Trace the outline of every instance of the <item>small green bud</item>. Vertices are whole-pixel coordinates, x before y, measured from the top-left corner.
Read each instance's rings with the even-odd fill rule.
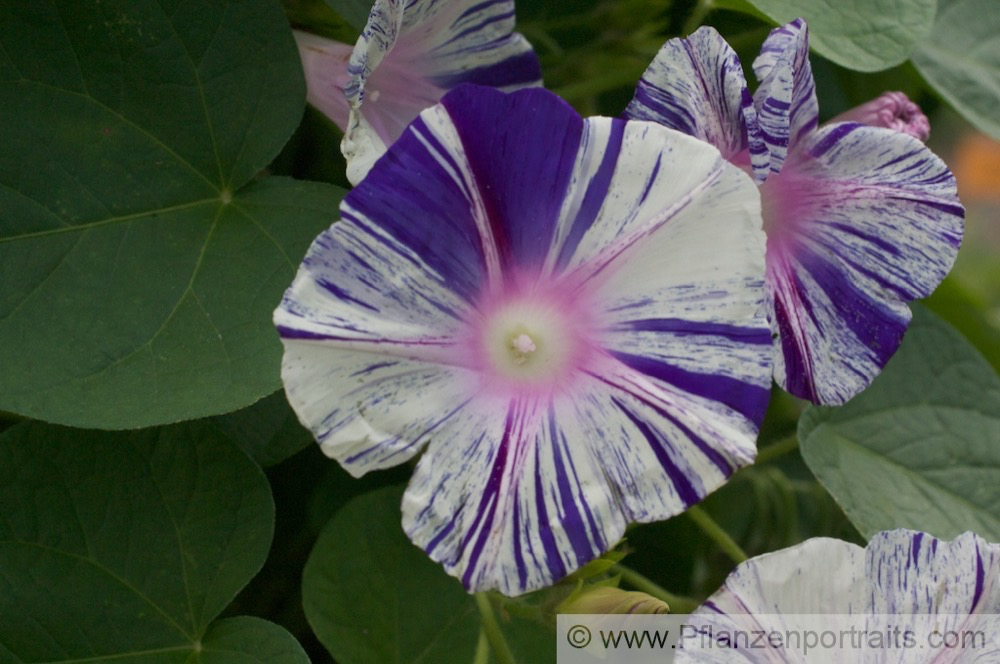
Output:
[[[557,609],[557,613],[568,614],[662,614],[669,613],[669,606],[664,602],[641,591],[627,591],[613,587],[588,587],[575,592],[562,603]]]

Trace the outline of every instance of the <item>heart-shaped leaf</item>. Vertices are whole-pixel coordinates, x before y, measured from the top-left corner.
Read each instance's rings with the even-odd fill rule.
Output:
[[[932,86],[967,119],[982,131],[1000,140],[1000,117],[996,114],[1000,103],[1000,13],[994,0],[939,0],[937,18],[929,37],[913,55],[914,64]]]
[[[341,189],[274,178],[250,182],[281,148],[300,120],[305,93],[297,50],[279,5],[273,0],[216,0],[208,3],[165,0],[40,0],[5,4],[0,27],[0,211],[0,399],[0,408],[57,423],[103,428],[138,427],[227,412],[250,404],[277,389],[281,349],[269,319],[311,239],[336,218]]]
[[[281,462],[314,442],[312,434],[301,425],[287,401],[284,391],[279,391],[246,408],[227,415],[216,416],[210,420],[215,427],[238,445],[260,465],[266,467]]]
[[[970,529],[992,541],[1000,541],[1000,378],[982,356],[952,328],[925,309],[918,308],[900,350],[870,387],[840,408],[810,407],[800,420],[799,435],[804,460],[866,538],[879,531],[900,528],[917,529],[948,540]]]
[[[301,648],[285,630],[259,619],[237,618],[211,623],[262,565],[271,541],[274,513],[268,483],[256,465],[234,445],[203,422],[125,433],[83,431],[29,422],[12,427],[0,437],[0,662],[122,661],[231,662],[308,662]]]
[[[306,615],[316,634],[338,662],[345,664],[436,663],[472,661],[479,632],[479,616],[473,599],[461,585],[408,540],[401,527],[400,505],[403,487],[388,487],[354,498],[333,517],[321,533],[303,573],[303,601]]]

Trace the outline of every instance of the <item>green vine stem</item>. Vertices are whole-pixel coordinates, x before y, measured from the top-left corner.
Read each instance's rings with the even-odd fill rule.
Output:
[[[699,506],[695,505],[689,508],[687,513],[697,526],[711,539],[738,565],[749,558],[742,549],[719,524],[714,521],[710,515]]]
[[[768,462],[797,450],[799,446],[799,442],[796,434],[793,434],[761,448],[758,453],[756,460],[758,464]]]
[[[489,664],[490,656],[490,649],[489,642],[484,629],[481,628],[473,661],[473,664]]]
[[[691,613],[700,604],[694,599],[674,594],[668,591],[658,584],[636,571],[617,563],[611,570],[613,574],[618,574],[624,582],[633,588],[665,602],[670,608],[671,613],[680,614]]]
[[[481,592],[474,595],[476,603],[481,615],[482,623],[482,629],[496,657],[498,664],[515,664],[515,660],[494,613],[493,606],[488,593]]]

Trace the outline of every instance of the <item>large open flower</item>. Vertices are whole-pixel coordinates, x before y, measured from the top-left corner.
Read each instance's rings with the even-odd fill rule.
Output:
[[[676,660],[679,664],[748,662],[809,662],[851,662],[911,664],[993,662],[1000,658],[1000,544],[989,544],[970,531],[949,542],[916,531],[896,530],[876,534],[865,549],[837,539],[815,538],[792,548],[756,557],[738,566],[719,591],[691,616],[688,633]],[[812,652],[802,647],[807,631],[824,637],[813,639]],[[751,639],[729,639],[730,647],[722,647],[722,637],[742,633]],[[965,648],[957,648],[953,636],[964,636]],[[755,639],[757,634],[778,636]],[[783,646],[773,646],[778,638]]]
[[[515,23],[514,0],[376,0],[365,29],[354,47],[302,32],[295,32],[307,81],[309,102],[331,118],[345,133],[341,148],[348,161],[348,176],[353,185],[360,181],[376,161],[421,111],[436,103],[445,92],[463,83],[487,85],[506,90],[542,85],[538,60],[528,41],[513,31]]]
[[[508,94],[477,86],[462,86],[422,113],[343,203],[340,220],[314,242],[274,318],[286,348],[282,371],[288,399],[325,450],[355,475],[405,462],[426,447],[403,499],[403,524],[410,538],[472,590],[495,588],[510,594],[546,586],[615,545],[629,522],[660,520],[685,510],[754,458],[754,439],[768,399],[771,339],[763,312],[764,247],[757,190],[750,179],[705,143],[651,123],[602,118],[583,120],[557,96],[538,88]]]
[[[818,106],[809,62],[806,25],[799,19],[772,31],[753,66],[760,84],[751,101],[739,61],[729,45],[712,28],[702,28],[686,39],[669,40],[646,71],[626,112],[627,118],[652,120],[714,143],[732,162],[750,167],[761,186],[765,229],[768,235],[767,276],[770,321],[775,338],[774,368],[776,381],[789,392],[817,403],[841,404],[867,386],[897,349],[912,316],[906,302],[929,295],[950,270],[962,238],[964,213],[957,197],[955,181],[945,164],[912,135],[923,132],[883,111],[855,114],[905,131],[848,122],[818,127]],[[901,111],[914,113],[897,99]]]

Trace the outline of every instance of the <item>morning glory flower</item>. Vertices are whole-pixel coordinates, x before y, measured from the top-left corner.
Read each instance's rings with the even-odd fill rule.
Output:
[[[751,99],[736,54],[714,29],[703,27],[686,39],[669,40],[644,75],[624,116],[654,121],[713,143],[734,163],[750,169],[760,184],[764,221],[767,236],[767,277],[769,318],[774,336],[774,380],[795,395],[822,404],[842,404],[867,386],[897,349],[912,316],[906,302],[930,295],[951,268],[962,238],[964,211],[958,200],[955,180],[945,164],[919,141],[921,116],[897,96],[858,110],[851,118],[869,123],[839,122],[819,127],[815,87],[808,59],[808,37],[805,22],[797,20],[772,31],[753,67],[760,84]],[[899,114],[905,122],[902,126],[891,121]]]
[[[309,102],[333,120],[345,133],[341,147],[348,162],[348,179],[355,185],[418,114],[438,101],[445,92],[463,83],[487,85],[506,90],[542,85],[538,58],[525,38],[514,31],[515,17],[514,0],[376,0],[367,24],[354,47],[302,32],[295,32],[307,82]]]
[[[402,502],[403,527],[412,540],[472,590],[496,589],[512,595],[548,585],[615,546],[628,523],[661,520],[687,509],[755,458],[754,440],[770,394],[770,336],[763,312],[764,246],[757,189],[748,177],[707,144],[654,124],[606,118],[581,119],[564,101],[539,87],[509,94],[479,86],[460,86],[418,117],[341,204],[341,219],[314,242],[274,317],[285,347],[282,375],[289,401],[325,451],[355,476],[403,463],[423,451]]]
[[[1000,607],[1000,545],[989,543],[970,531],[948,542],[923,533],[901,529],[877,533],[865,548],[836,539],[814,538],[794,547],[753,558],[736,567],[723,586],[690,616],[692,638],[682,640],[677,664],[751,662],[849,662],[918,664],[947,661],[952,663],[997,661],[1000,651],[998,635]],[[719,647],[718,637],[737,633],[775,633],[787,642],[781,648],[747,647],[745,640],[730,640],[735,647]],[[784,635],[808,631],[846,635],[806,652]],[[948,648],[944,635],[982,632],[976,648]],[[696,629],[702,635],[714,635],[715,644],[694,635]],[[934,631],[942,639],[927,641]],[[903,647],[907,639],[913,646]]]

